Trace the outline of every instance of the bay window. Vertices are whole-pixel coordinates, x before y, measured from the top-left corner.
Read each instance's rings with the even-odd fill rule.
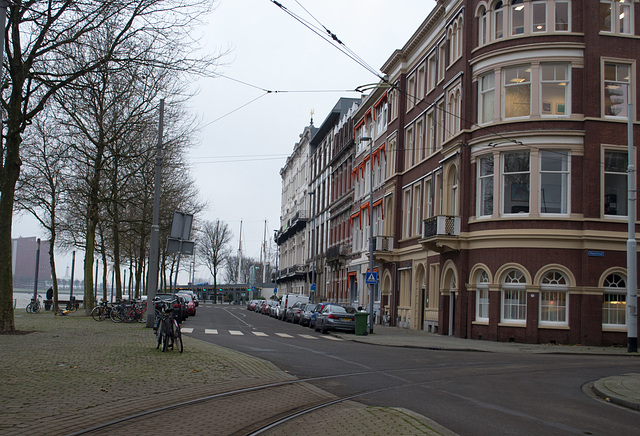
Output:
[[[541,1],[539,0],[535,0],[531,2],[532,14],[532,32],[536,33],[543,32],[547,32],[547,5],[546,0]]]
[[[504,85],[504,118],[526,117],[530,115],[531,99],[531,83],[530,79],[531,69],[529,65],[525,66],[521,66],[508,68],[503,69]]]
[[[493,72],[491,72],[482,76],[479,80],[479,89],[480,97],[479,95],[480,123],[488,123],[494,121],[495,82],[495,77]]]
[[[527,152],[512,152],[503,154],[503,187],[502,191],[503,195],[503,214],[529,213],[530,205],[530,154]]]
[[[523,0],[511,0],[511,35],[517,35],[524,34],[525,8]]]
[[[500,39],[504,36],[503,27],[504,26],[503,19],[503,1],[499,1],[494,5],[493,16],[494,39]]]
[[[568,152],[560,151],[540,151],[540,195],[539,197],[541,214],[567,214],[569,203],[569,156]]]
[[[494,197],[493,193],[494,185],[494,160],[493,155],[482,156],[478,161],[478,213],[479,216],[489,216],[493,214],[493,201]]]
[[[569,66],[566,64],[556,64],[544,63],[540,65],[541,107],[541,111],[542,115],[565,115],[569,112],[567,109],[567,102],[569,98]]]
[[[600,15],[599,19],[600,23],[600,31],[621,34],[632,34],[631,26],[633,21],[631,16],[632,12],[631,4],[631,0],[602,0],[600,3]]]
[[[555,12],[555,31],[569,31],[569,24],[570,10],[568,1],[562,1],[556,0],[554,12]]]

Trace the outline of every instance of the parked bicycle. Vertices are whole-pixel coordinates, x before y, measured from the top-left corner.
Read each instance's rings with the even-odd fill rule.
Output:
[[[146,304],[132,299],[130,303],[122,302],[112,307],[109,315],[111,320],[115,322],[132,322],[136,321],[141,322],[146,322]]]
[[[102,321],[108,318],[110,318],[110,314],[112,309],[112,305],[107,301],[105,299],[101,299],[99,305],[95,306],[91,313],[92,318],[97,321]]]
[[[30,302],[26,307],[26,312],[29,313],[38,313],[42,307],[41,295],[40,297],[39,293],[36,297],[32,297]]]
[[[164,353],[167,349],[176,347],[181,354],[183,351],[183,343],[179,323],[173,318],[173,301],[169,302],[165,302],[159,299],[154,300],[156,320],[154,327],[154,330],[156,334],[156,348],[160,348],[161,345]]]

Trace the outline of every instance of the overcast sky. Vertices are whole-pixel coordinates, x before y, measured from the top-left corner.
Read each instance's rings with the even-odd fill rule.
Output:
[[[267,221],[267,238],[273,238],[273,233],[280,225],[281,178],[279,173],[314,110],[314,125],[319,126],[340,97],[359,97],[358,93],[348,92],[361,85],[378,82],[378,78],[290,16],[270,0],[217,0],[217,9],[208,17],[201,42],[208,53],[228,52],[220,61],[218,72],[226,77],[202,79],[192,85],[199,91],[191,104],[191,111],[199,117],[203,128],[190,155],[193,177],[208,208],[199,218],[209,220],[220,219],[228,223],[234,235],[233,250],[237,250],[241,220],[243,253],[258,259]],[[314,26],[324,25],[340,39],[344,45],[377,71],[396,49],[401,49],[436,4],[432,0],[279,0],[282,5]],[[12,236],[44,236],[44,232],[30,218],[15,218]],[[64,275],[65,261],[61,263],[59,274]],[[196,276],[209,277],[202,268]]]

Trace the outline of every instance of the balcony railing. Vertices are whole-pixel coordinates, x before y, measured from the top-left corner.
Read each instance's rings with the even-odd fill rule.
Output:
[[[460,217],[456,216],[446,216],[442,215],[426,219],[423,222],[423,233],[422,235],[423,239],[431,238],[435,236],[460,236]]]
[[[374,251],[393,251],[394,242],[394,238],[391,236],[374,236]]]

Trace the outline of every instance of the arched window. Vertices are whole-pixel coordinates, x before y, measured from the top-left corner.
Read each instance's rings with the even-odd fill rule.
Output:
[[[482,270],[478,275],[476,286],[476,320],[482,322],[489,322],[489,277],[486,271]]]
[[[540,285],[541,289],[540,296],[540,320],[541,324],[553,324],[568,325],[568,281],[564,275],[558,271],[550,271],[545,274],[542,279]]]
[[[504,274],[502,282],[501,299],[502,312],[501,321],[522,324],[526,323],[527,302],[525,285],[526,281],[523,273],[516,269],[511,269]]]
[[[603,307],[602,311],[603,319],[603,326],[616,327],[626,326],[626,282],[625,277],[615,273],[607,276],[604,281]]]
[[[503,6],[503,1],[499,1],[494,5],[493,12],[493,30],[494,28],[493,37],[495,39],[501,39],[504,35],[504,26],[503,19],[504,21]]]
[[[478,12],[477,21],[478,19],[478,45],[483,45],[487,43],[487,12],[485,7],[481,6]]]

